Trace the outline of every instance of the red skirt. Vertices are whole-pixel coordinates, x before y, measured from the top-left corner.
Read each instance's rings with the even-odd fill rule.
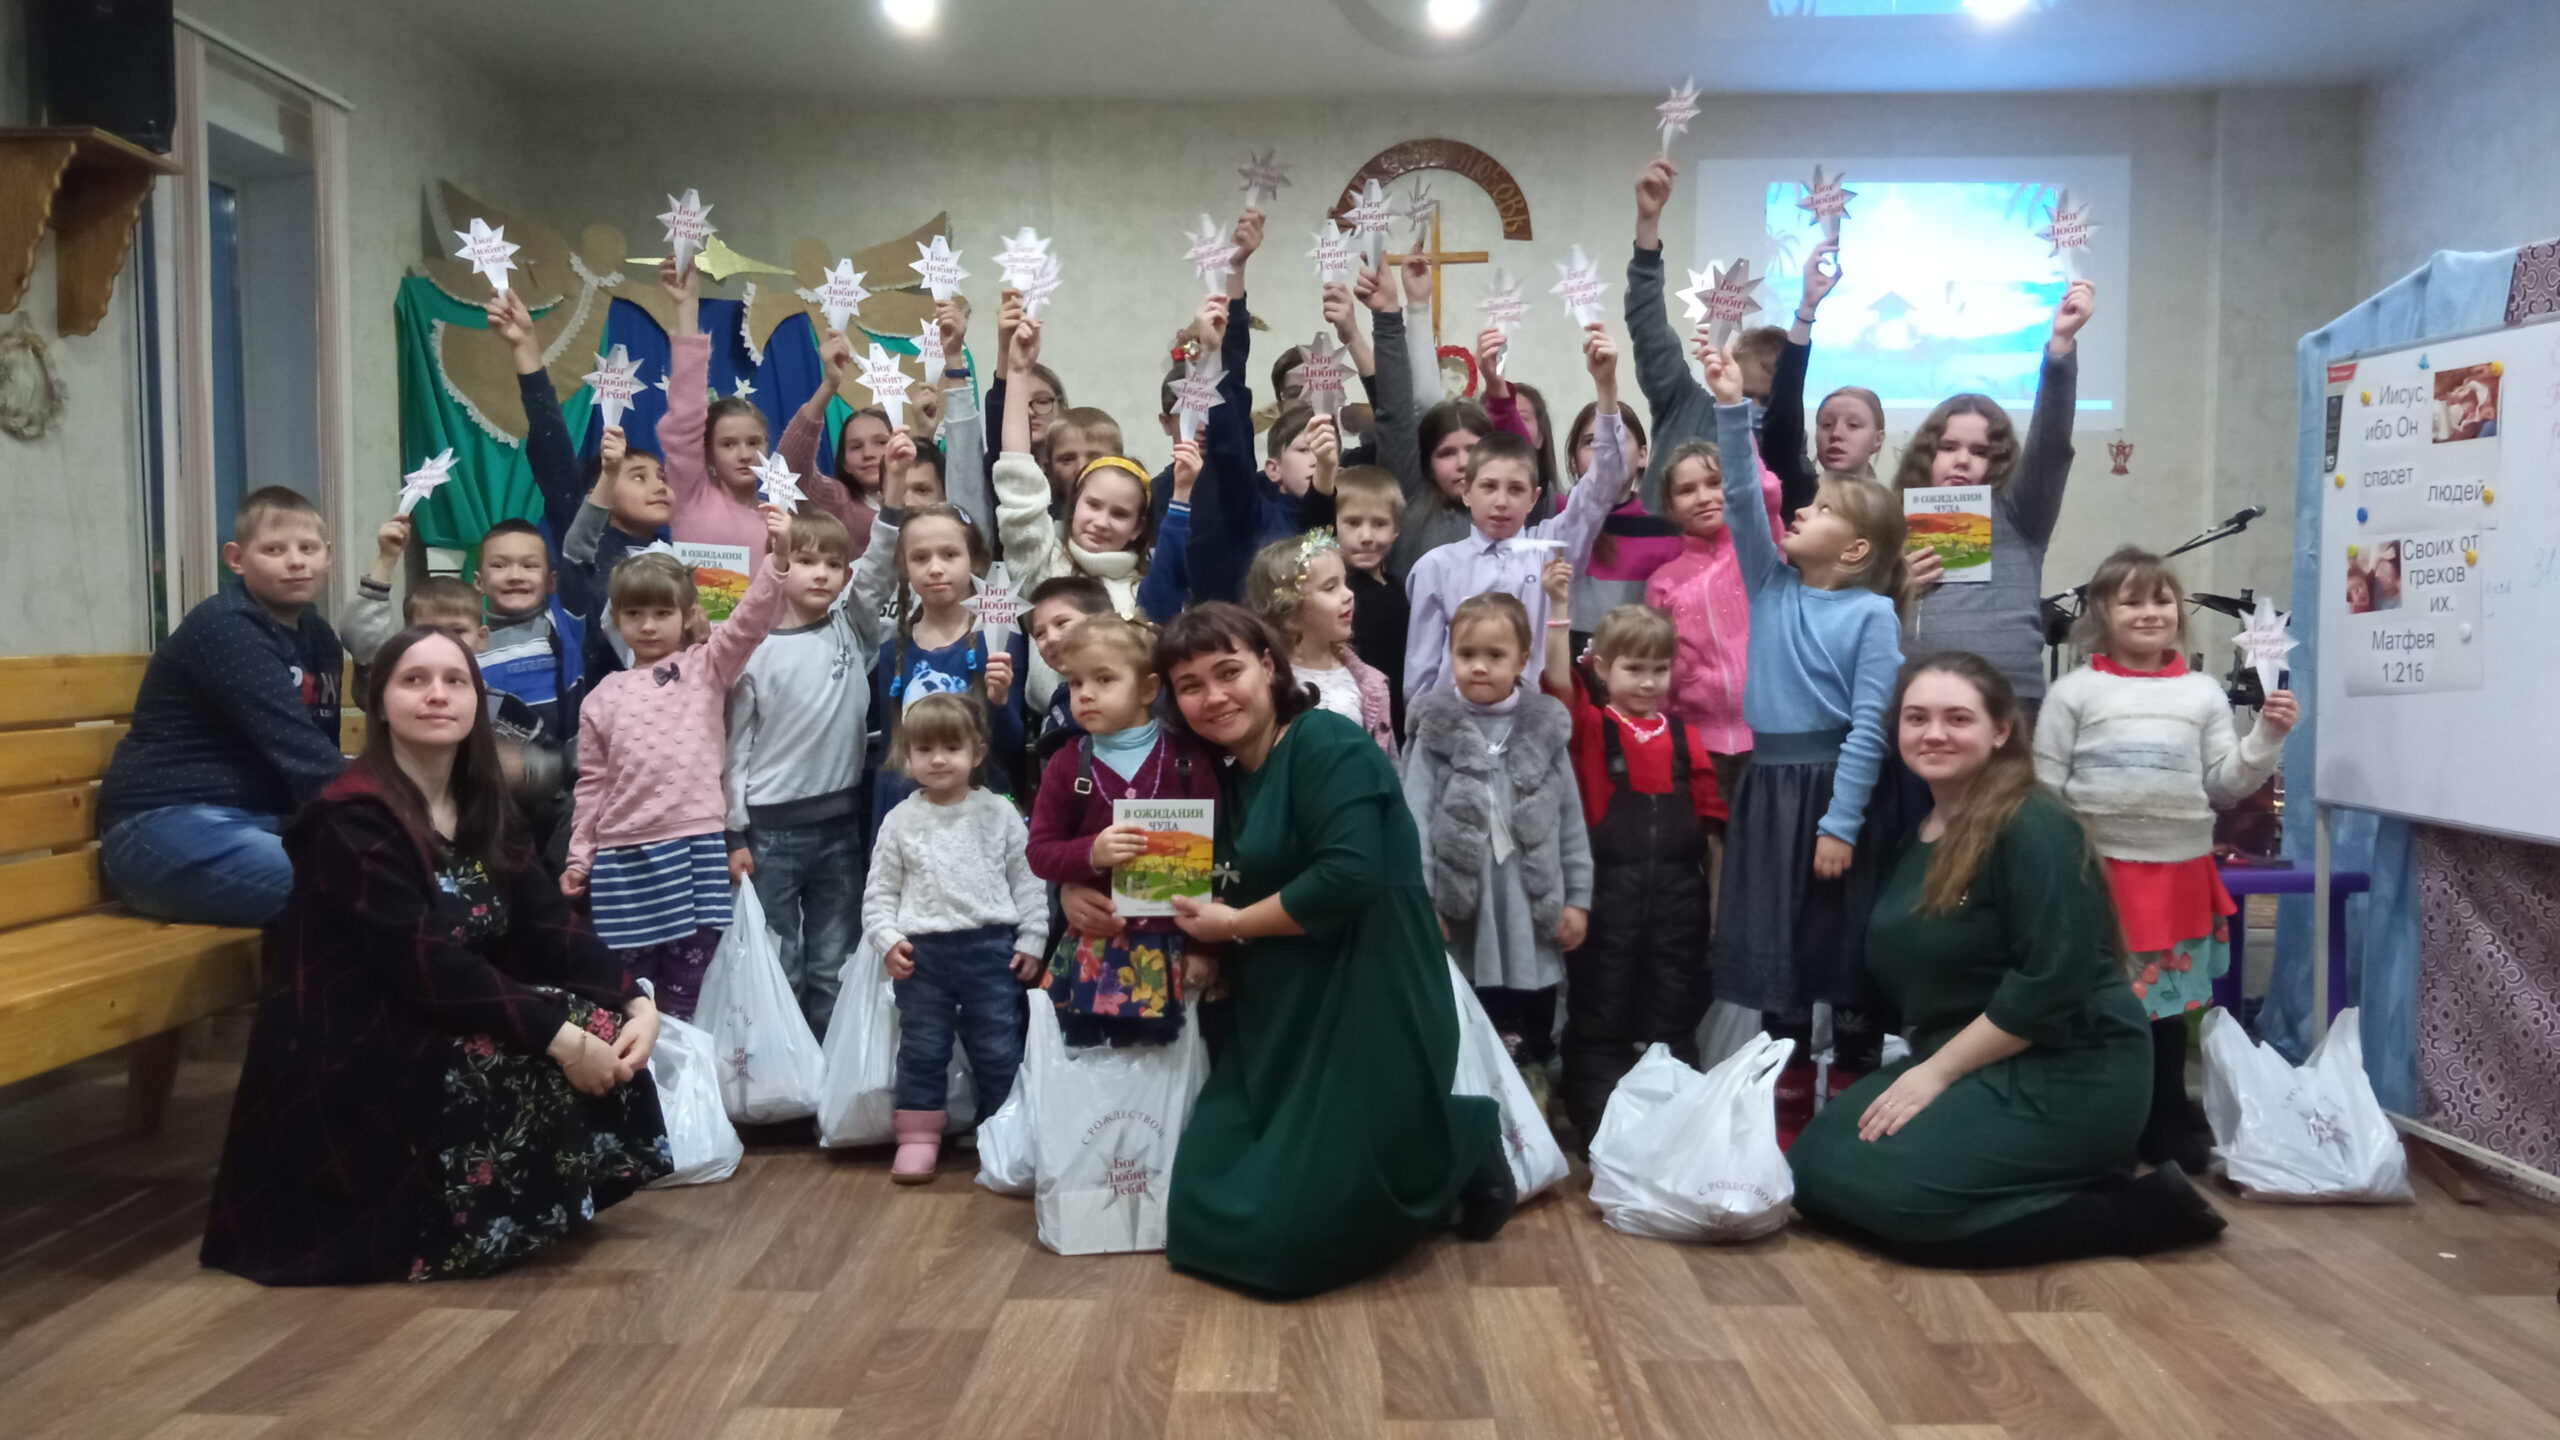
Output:
[[[2239,909],[2225,887],[2210,854],[2179,862],[2157,863],[2108,859],[2106,863],[2112,892],[2129,952],[2138,954],[2172,949],[2182,944],[2224,936],[2226,919]]]

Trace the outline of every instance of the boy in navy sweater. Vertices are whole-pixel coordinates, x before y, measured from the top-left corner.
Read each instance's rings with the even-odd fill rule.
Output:
[[[331,553],[321,517],[308,500],[288,489],[270,486],[244,497],[223,559],[242,583],[197,605],[151,658],[138,694],[132,725],[111,760],[98,797],[102,865],[107,879],[133,909],[175,922],[261,926],[285,905],[293,874],[278,833],[285,818],[340,773],[340,683],[344,657],[337,636],[313,605],[326,583]]]

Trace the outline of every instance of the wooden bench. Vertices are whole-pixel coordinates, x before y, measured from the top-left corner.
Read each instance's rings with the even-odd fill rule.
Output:
[[[0,658],[0,1084],[11,1083],[120,1046],[130,1049],[129,1128],[137,1134],[157,1130],[175,1076],[181,1025],[252,1002],[256,996],[260,931],[156,921],[107,905],[102,892],[96,836],[98,782],[127,726],[148,657],[143,654]]]

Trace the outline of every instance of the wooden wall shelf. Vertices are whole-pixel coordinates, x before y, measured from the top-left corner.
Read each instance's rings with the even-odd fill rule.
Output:
[[[91,126],[29,129],[0,128],[0,313],[14,312],[23,301],[31,280],[42,235],[48,224],[57,234],[57,334],[64,336],[92,334],[104,318],[142,206],[158,175],[180,173],[177,163]]]

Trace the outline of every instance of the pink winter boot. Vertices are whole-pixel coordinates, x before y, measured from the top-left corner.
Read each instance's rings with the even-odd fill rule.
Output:
[[[891,1170],[891,1179],[898,1184],[926,1184],[934,1178],[940,1143],[946,1121],[946,1111],[918,1111],[900,1110],[893,1113],[893,1127],[897,1148]]]

